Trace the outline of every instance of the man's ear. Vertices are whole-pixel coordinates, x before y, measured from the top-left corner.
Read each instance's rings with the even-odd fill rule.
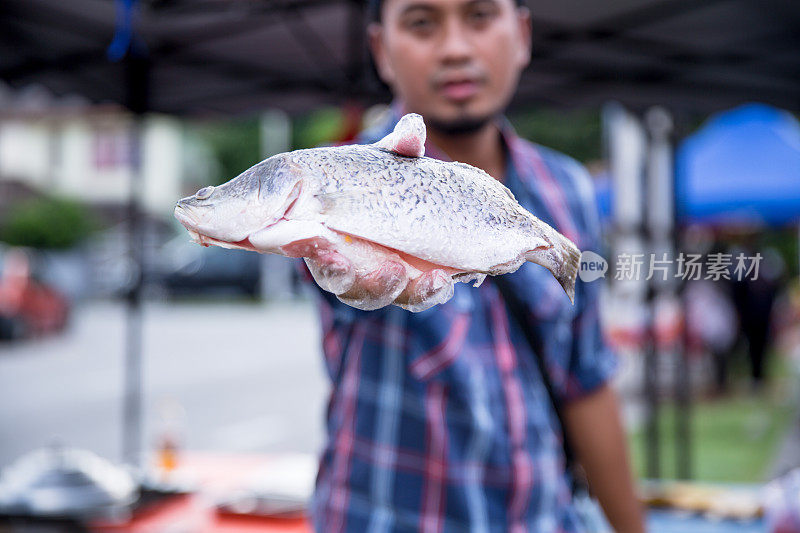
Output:
[[[383,27],[380,23],[374,22],[367,27],[369,45],[378,73],[383,81],[388,85],[393,85],[395,77],[391,64],[386,53],[384,39],[384,31]]]
[[[517,8],[517,21],[519,34],[520,38],[519,63],[520,68],[523,69],[529,65],[531,58],[532,31],[530,10],[525,6]]]

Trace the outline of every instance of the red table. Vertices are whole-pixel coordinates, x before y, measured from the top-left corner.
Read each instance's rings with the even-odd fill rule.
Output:
[[[249,532],[272,533],[311,533],[313,530],[307,517],[292,518],[258,517],[244,516],[218,512],[214,505],[217,498],[244,488],[252,474],[280,461],[281,455],[253,454],[232,454],[194,451],[180,453],[176,469],[167,474],[173,478],[189,480],[198,488],[198,492],[172,497],[137,510],[131,519],[123,522],[94,522],[89,529],[94,532],[152,533],[165,530],[204,533],[244,533]]]

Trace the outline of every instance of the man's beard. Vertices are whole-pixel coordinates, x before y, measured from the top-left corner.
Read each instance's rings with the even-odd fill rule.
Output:
[[[464,116],[448,120],[441,120],[433,116],[426,117],[426,121],[429,128],[446,135],[453,136],[460,136],[473,134],[479,131],[489,123],[493,121],[497,114],[492,114],[480,117]]]

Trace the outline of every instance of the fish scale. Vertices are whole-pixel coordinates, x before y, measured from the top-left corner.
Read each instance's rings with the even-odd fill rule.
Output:
[[[520,255],[525,251],[551,245],[546,239],[534,230],[537,219],[518,204],[509,190],[480,169],[466,165],[449,163],[426,157],[416,158],[403,157],[371,146],[357,146],[300,150],[292,153],[290,163],[298,166],[306,177],[303,185],[312,187],[311,194],[322,197],[325,205],[324,219],[329,228],[361,237],[441,265],[493,274],[499,273],[508,267],[497,268],[513,260],[525,261]],[[359,171],[368,167],[369,172]]]
[[[425,131],[421,116],[412,114],[404,116],[391,133],[376,144],[303,149],[273,156],[217,188],[206,188],[179,202],[174,213],[199,243],[304,257],[316,281],[346,303],[362,309],[374,309],[393,303],[415,312],[451,298],[454,281],[482,281],[485,275],[498,275],[515,271],[527,260],[549,268],[572,300],[580,252],[571,241],[524,209],[505,186],[481,170],[463,163],[446,162],[424,156]]]

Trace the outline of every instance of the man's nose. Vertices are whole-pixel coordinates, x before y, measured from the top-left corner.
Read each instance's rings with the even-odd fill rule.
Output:
[[[468,30],[459,20],[448,20],[444,27],[442,41],[439,48],[439,54],[442,62],[447,63],[459,63],[470,59],[473,51],[473,47]]]

